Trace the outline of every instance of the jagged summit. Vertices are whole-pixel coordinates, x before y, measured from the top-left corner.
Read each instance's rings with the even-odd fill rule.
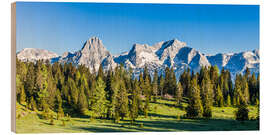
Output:
[[[33,61],[41,59],[50,59],[52,63],[57,61],[61,63],[72,63],[76,65],[84,65],[88,67],[90,71],[97,70],[101,64],[104,70],[116,67],[117,64],[123,63],[125,68],[133,68],[135,74],[133,75],[138,76],[145,66],[147,66],[151,75],[157,69],[159,73],[163,73],[166,67],[172,67],[176,73],[177,79],[181,73],[186,69],[189,68],[195,72],[198,72],[202,66],[217,65],[221,69],[223,67],[231,72],[233,77],[237,73],[243,73],[248,66],[252,72],[259,73],[259,62],[260,58],[258,49],[237,53],[219,53],[215,55],[210,55],[204,54],[199,51],[195,49],[190,47],[184,42],[174,39],[166,41],[162,41],[152,45],[135,43],[130,50],[126,52],[119,55],[111,55],[109,51],[105,48],[101,40],[97,37],[91,37],[84,43],[82,48],[76,52],[72,53],[66,52],[61,56],[58,57],[58,55],[49,51],[41,49],[25,48],[21,52],[17,53],[17,57],[22,60],[29,60]]]
[[[81,50],[82,53],[89,53],[89,50],[91,53],[91,50],[95,50],[101,52],[99,51],[103,51],[108,52],[106,48],[104,46],[102,42],[102,40],[101,40],[97,37],[91,37],[93,38],[89,38],[85,43]]]

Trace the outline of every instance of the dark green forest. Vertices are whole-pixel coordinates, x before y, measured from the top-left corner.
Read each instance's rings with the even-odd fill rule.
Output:
[[[123,65],[119,65],[113,70],[103,71],[102,67],[91,73],[88,68],[82,65],[75,66],[70,63],[61,64],[57,63],[51,64],[47,61],[27,62],[23,62],[17,59],[16,62],[16,99],[18,103],[25,106],[32,111],[42,111],[43,116],[46,120],[50,118],[50,111],[57,112],[57,119],[64,117],[86,116],[92,119],[110,119],[118,122],[125,119],[129,119],[133,122],[141,115],[148,118],[149,103],[154,102],[160,98],[175,99],[175,103],[179,108],[183,108],[183,102],[187,102],[188,106],[184,108],[187,113],[182,117],[191,118],[212,118],[212,106],[220,107],[227,106],[233,106],[238,108],[235,114],[235,120],[249,120],[247,105],[255,105],[259,106],[259,75],[252,74],[248,68],[244,74],[237,74],[234,81],[232,79],[231,74],[228,70],[220,69],[216,66],[202,67],[200,72],[195,73],[189,69],[185,70],[177,79],[173,68],[166,67],[164,74],[159,75],[156,70],[152,78],[147,67],[143,69],[138,78],[133,77],[133,69],[126,70]]]

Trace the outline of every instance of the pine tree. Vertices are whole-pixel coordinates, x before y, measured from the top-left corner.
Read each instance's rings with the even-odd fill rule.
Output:
[[[144,83],[144,88],[143,86],[144,90],[145,99],[144,108],[144,115],[147,119],[148,116],[149,104],[151,97],[151,88],[150,81],[148,76],[146,76]]]
[[[144,91],[143,92],[144,88],[144,80],[143,75],[144,74],[140,73],[139,78],[139,84],[141,92],[140,90],[139,94],[141,95],[145,94],[143,93]]]
[[[104,76],[103,67],[101,63],[98,70],[97,79],[100,77],[104,82]]]
[[[229,106],[227,107],[231,106],[231,98],[229,94],[228,93],[227,99],[226,106]]]
[[[243,95],[242,91],[241,88],[242,90],[241,85],[241,79],[240,75],[236,75],[235,85],[234,89],[233,98],[233,102],[234,106],[239,106],[240,104],[240,99]]]
[[[170,81],[171,87],[169,93],[170,94],[174,96],[176,95],[177,87],[177,83],[175,73],[173,69],[173,66],[170,70],[170,75],[171,73],[170,78],[171,76]]]
[[[124,81],[122,80],[118,80],[120,81],[119,84],[119,90],[117,98],[117,102],[118,100],[116,107],[117,108],[116,111],[117,113],[121,118],[123,120],[125,116],[128,116],[128,96],[127,91],[125,87]]]
[[[119,101],[118,98],[119,94],[118,96],[119,90],[119,81],[120,79],[118,70],[116,67],[115,71],[115,75],[112,77],[111,88],[112,92],[111,90],[111,98],[110,96],[111,101],[109,101],[109,111],[108,109],[109,117],[110,117],[117,121],[118,121],[120,116],[119,115],[117,111],[118,107],[117,109],[118,101]]]
[[[181,83],[179,82],[177,86],[176,97],[176,101],[177,105],[181,106],[181,102],[183,93],[183,89]]]
[[[153,81],[153,86],[152,87],[153,91],[152,89],[154,97],[154,102],[156,102],[158,94],[158,73],[156,69],[155,71]]]
[[[79,95],[76,83],[75,82],[71,77],[68,77],[67,86],[68,84],[67,88],[68,86],[68,94],[67,96],[69,105],[75,110],[77,109],[77,106],[76,106],[78,102]]]
[[[245,102],[249,103],[251,101],[249,100],[250,96],[249,91],[248,84],[245,80],[242,87],[242,90]]]
[[[170,75],[170,71],[169,67],[166,67],[165,70],[165,77],[164,81],[165,79],[163,91],[164,93],[162,94],[166,95],[164,94],[168,94],[169,90],[170,92],[171,86],[170,82],[172,82],[170,80],[171,76],[170,78],[171,73]]]
[[[189,89],[190,93],[189,94],[188,105],[186,109],[186,116],[190,118],[201,117],[202,117],[203,113],[203,108],[202,103],[200,97],[200,90],[198,86],[195,78],[193,78],[190,85],[190,91]]]
[[[106,98],[105,88],[106,86],[104,82],[100,76],[99,78],[98,76],[97,81],[95,84],[95,89],[94,89],[92,97],[90,97],[91,101],[90,100],[91,107],[90,105],[91,111],[91,117],[93,118],[97,118],[104,117],[107,113],[107,106],[108,102]]]
[[[22,81],[21,82],[21,78],[20,75],[16,75],[16,91],[17,101],[21,104],[25,104],[26,100],[26,96],[24,88],[24,85]]]
[[[201,93],[203,108],[203,116],[207,118],[213,117],[212,116],[212,104],[213,102],[212,95],[213,89],[212,91],[212,86],[209,79],[208,75],[205,74],[202,80]]]
[[[215,96],[216,94],[215,101],[216,106],[221,107],[225,106],[224,105],[224,100],[222,92],[219,85],[218,85],[216,89],[216,93]]]
[[[62,103],[58,103],[60,104],[57,106],[59,106],[57,112],[58,110],[57,115],[57,119],[59,119],[63,117],[64,117],[64,112],[62,107]]]
[[[87,100],[85,95],[83,86],[81,86],[79,90],[80,90],[78,98],[78,102],[77,107],[80,114],[84,115],[85,113],[88,109],[88,105]]]
[[[132,124],[138,116],[139,110],[139,106],[140,102],[139,99],[140,101],[139,97],[139,93],[138,93],[140,89],[139,87],[139,83],[138,83],[137,79],[135,79],[133,88],[132,93],[132,97],[131,101],[132,99],[130,110],[130,117],[132,121]]]
[[[159,82],[158,80],[159,84],[158,82],[159,86],[158,84],[158,91],[160,92],[158,92],[161,97],[165,96],[164,95],[163,93],[164,85],[165,81],[162,74],[161,74],[159,78]]]
[[[36,86],[38,90],[37,94],[38,96],[38,102],[39,106],[42,110],[46,110],[49,109],[48,106],[48,101],[47,99],[49,95],[48,94],[48,75],[47,66],[46,68],[45,64],[41,64],[39,65],[38,65],[36,82]],[[39,64],[38,62],[37,64]]]

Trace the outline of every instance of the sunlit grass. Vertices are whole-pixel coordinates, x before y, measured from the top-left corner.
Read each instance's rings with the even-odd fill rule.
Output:
[[[241,122],[234,120],[234,113],[237,108],[231,107],[213,107],[213,117],[210,119],[185,119],[181,117],[179,121],[177,116],[179,115],[183,116],[185,113],[184,108],[188,104],[183,104],[183,109],[175,105],[175,101],[169,100],[164,100],[158,99],[156,103],[150,103],[150,109],[148,118],[144,118],[144,116],[140,116],[133,125],[130,123],[129,119],[125,119],[117,124],[110,120],[101,120],[99,119],[92,121],[87,117],[83,118],[71,118],[70,121],[65,121],[65,125],[63,125],[63,121],[54,119],[54,125],[50,125],[50,120],[45,120],[40,118],[39,115],[42,112],[34,112],[27,109],[24,106],[17,104],[17,114],[25,114],[17,118],[16,125],[16,131],[19,133],[39,133],[44,132],[48,133],[71,132],[133,132],[164,131],[203,131],[236,130],[259,130],[259,123],[257,120],[253,120]],[[257,117],[257,108],[254,106],[249,106],[249,117]]]

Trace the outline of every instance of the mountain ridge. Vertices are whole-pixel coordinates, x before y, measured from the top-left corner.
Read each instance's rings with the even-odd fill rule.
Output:
[[[159,73],[163,73],[166,67],[174,68],[177,78],[185,69],[189,68],[195,72],[198,72],[202,66],[217,65],[220,70],[223,68],[229,70],[234,77],[238,73],[243,73],[246,68],[250,68],[252,72],[259,73],[259,66],[260,58],[258,49],[236,53],[218,53],[214,55],[210,55],[204,54],[197,50],[188,46],[185,42],[182,42],[176,39],[166,41],[162,41],[152,45],[144,44],[139,44],[135,43],[130,50],[124,53],[117,55],[112,55],[104,46],[101,40],[97,37],[92,37],[86,41],[81,49],[73,53],[69,52],[63,53],[61,57],[52,52],[42,49],[25,48],[21,51],[17,53],[18,59],[22,60],[26,60],[30,59],[32,61],[38,60],[43,58],[51,60],[52,63],[56,62],[65,63],[72,63],[76,65],[84,65],[89,68],[90,71],[96,71],[99,67],[99,65],[102,65],[104,70],[108,70],[111,68],[115,68],[118,64],[123,63],[125,68],[133,68],[136,77],[142,70],[147,65],[151,75],[155,71],[153,70],[158,70]],[[33,51],[26,51],[31,50]]]

